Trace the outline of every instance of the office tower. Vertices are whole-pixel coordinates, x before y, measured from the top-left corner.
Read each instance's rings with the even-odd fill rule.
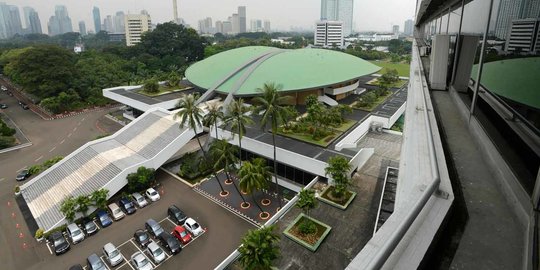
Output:
[[[113,33],[115,32],[113,19],[111,15],[107,15],[104,20],[103,22],[103,26],[104,26],[102,30],[103,30],[109,33]]]
[[[495,37],[502,39],[506,39],[509,33],[510,28],[513,20],[531,18],[536,18],[540,17],[540,0],[501,0],[499,4],[495,26]]]
[[[236,34],[240,33],[240,26],[239,15],[237,14],[232,14],[232,17],[229,17],[232,19],[230,19],[232,27],[232,34]]]
[[[505,52],[520,53],[530,53],[534,52],[538,53],[540,49],[540,44],[538,44],[538,35],[540,32],[540,18],[531,18],[529,19],[524,19],[516,20],[512,21],[505,47]]]
[[[525,18],[539,18],[540,16],[540,0],[524,0],[525,2],[523,6],[523,11],[524,13],[522,17]]]
[[[223,33],[221,34],[225,33],[223,31],[223,23],[220,21],[216,21],[215,24],[215,29],[216,33]]]
[[[56,35],[63,34],[69,32],[73,32],[71,19],[69,17],[66,6],[61,5],[57,5],[55,8],[55,15],[50,17],[48,25],[49,35],[53,36]]]
[[[214,32],[213,24],[212,23],[212,19],[209,17],[206,18],[198,21],[198,29],[200,34],[213,34]]]
[[[34,9],[29,7],[25,7],[24,9],[26,28],[26,32],[31,34],[34,33],[41,34],[42,32],[41,22],[38,14]]]
[[[81,36],[86,36],[87,34],[86,26],[84,21],[80,21],[79,24],[79,32]]]
[[[343,35],[348,36],[352,33],[353,17],[354,0],[321,0],[321,16],[320,18],[323,22],[324,20],[333,21],[343,21]]]
[[[101,20],[100,11],[98,7],[94,7],[92,13],[93,11],[93,20],[96,34],[97,32],[98,34],[101,30]]]
[[[250,31],[253,32],[264,32],[263,24],[262,20],[258,19],[254,19],[250,20]]]
[[[133,46],[141,41],[141,36],[144,32],[151,31],[151,19],[147,11],[142,11],[141,14],[128,14],[124,16],[125,20],[125,26],[126,46]]]
[[[23,7],[23,14],[24,28],[28,30],[27,32],[29,32],[30,24],[29,17],[31,12],[35,12],[35,10],[33,8],[29,7]]]
[[[124,12],[120,11],[118,11],[114,17],[114,32],[117,33],[123,33],[125,30],[124,16],[125,16]]]
[[[413,24],[414,24],[413,20],[409,19],[405,21],[404,26],[404,34],[408,36],[412,36],[413,34]]]
[[[223,32],[221,33],[226,34],[231,34],[232,32],[232,25],[231,21],[223,21],[222,24]]]
[[[316,27],[314,37],[314,46],[331,47],[339,47],[343,45],[343,37],[344,39],[343,30],[343,22],[337,21],[320,21],[316,23]]]
[[[239,6],[238,8],[239,26],[239,33],[245,33],[246,31],[246,7],[244,6]]]
[[[10,18],[11,26],[12,30],[11,30],[13,34],[18,34],[20,35],[24,34],[20,15],[19,8],[16,6],[10,6],[9,9]]]
[[[393,32],[394,36],[399,36],[399,25],[393,25],[392,30],[392,34]]]
[[[264,23],[264,31],[268,33],[271,32],[271,24],[269,20],[265,20]]]

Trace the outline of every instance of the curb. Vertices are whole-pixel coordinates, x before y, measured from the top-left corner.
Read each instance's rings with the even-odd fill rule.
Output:
[[[4,149],[0,150],[0,154],[1,154],[16,150],[28,147],[32,145],[32,142],[30,142],[23,144],[19,145]]]
[[[193,188],[197,185],[194,185],[181,178],[175,174],[167,170],[162,167],[160,167],[160,169],[168,174],[173,177],[185,184],[191,188]]]

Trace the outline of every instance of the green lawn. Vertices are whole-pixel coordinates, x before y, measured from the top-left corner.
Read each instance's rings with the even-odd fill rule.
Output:
[[[400,78],[400,80],[396,82],[391,84],[390,87],[396,88],[400,88],[405,84],[407,83],[407,80],[401,80]],[[372,85],[377,85],[378,79],[374,79],[368,82],[367,83],[367,84]]]
[[[187,90],[193,88],[191,87],[187,87],[181,88],[177,87],[179,86],[171,87],[167,85],[160,85],[159,87],[159,91],[156,93],[149,93],[145,91],[142,89],[138,91],[138,93],[151,97],[159,96],[162,95],[173,92],[182,91]]]
[[[393,63],[389,61],[384,60],[381,60],[377,61],[368,61],[371,62],[371,63],[383,68],[382,70],[377,73],[382,74],[386,72],[385,68],[386,69],[395,69],[398,71],[398,75],[404,77],[409,77],[410,73],[410,64],[404,63]]]
[[[367,106],[359,106],[355,104],[353,107],[354,109],[358,109],[371,112],[374,109],[379,105],[383,103],[387,98],[393,94],[393,92],[389,91],[388,90],[388,94],[380,97],[378,97],[376,101]]]

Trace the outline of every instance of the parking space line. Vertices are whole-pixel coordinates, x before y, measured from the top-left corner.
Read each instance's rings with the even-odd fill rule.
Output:
[[[63,144],[65,141],[65,139],[64,139],[58,144]]]
[[[0,181],[1,182],[5,180],[5,178],[1,178]]]
[[[76,126],[73,130],[74,133],[77,129],[77,128]]]
[[[48,249],[50,254],[53,255],[53,253],[48,242],[45,243]]]
[[[167,215],[166,220],[168,220],[172,225],[173,223],[174,228],[175,226],[176,228],[177,224],[171,220],[170,219]]]
[[[81,121],[81,122],[85,120],[85,117],[83,117]]]
[[[136,245],[130,238],[130,240],[132,243],[142,254],[151,264],[153,267],[154,269],[156,266],[152,261],[146,254],[144,251],[140,249],[138,245]]]
[[[67,137],[70,138],[72,135],[72,133],[69,133]]]
[[[80,126],[81,124],[81,122],[78,122],[77,126]]]
[[[109,267],[105,260],[101,257],[100,258],[100,259],[108,270],[112,269],[110,268]]]
[[[27,166],[23,167],[16,171],[19,172],[26,168],[26,167]]]
[[[49,154],[50,153],[56,149],[56,146],[53,147],[53,148],[49,150]]]
[[[35,162],[37,162],[43,158],[43,155],[42,155],[36,159]]]
[[[136,244],[132,242],[133,238],[131,238],[129,239],[118,246],[118,248],[119,248],[128,243],[129,242],[130,242],[135,245]]]

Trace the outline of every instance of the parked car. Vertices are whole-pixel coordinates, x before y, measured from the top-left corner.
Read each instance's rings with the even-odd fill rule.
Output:
[[[130,215],[136,212],[136,209],[132,201],[127,198],[121,198],[119,202],[119,204],[123,211],[129,215]]]
[[[85,269],[79,264],[77,264],[72,266],[68,269],[71,270],[81,270]]]
[[[145,231],[141,229],[137,229],[139,230],[136,230],[133,236],[138,244],[142,247],[144,247],[148,245],[150,241],[150,237],[148,233]]]
[[[52,243],[55,254],[58,255],[62,254],[66,252],[70,249],[70,245],[61,232],[57,231],[52,233],[49,237],[49,241]]]
[[[147,249],[148,257],[150,258],[157,264],[161,263],[165,258],[166,258],[165,253],[161,247],[153,241],[149,243]]]
[[[118,206],[116,203],[112,203],[108,205],[108,207],[114,220],[117,221],[125,217],[125,215],[122,211]]]
[[[76,244],[83,241],[85,239],[85,235],[83,231],[74,223],[69,223],[71,224],[68,224],[66,231],[73,244]]]
[[[159,235],[159,239],[162,245],[163,246],[168,249],[170,253],[175,254],[179,253],[182,249],[179,241],[173,236],[170,233],[164,232]]]
[[[133,193],[132,196],[134,200],[136,205],[140,208],[142,208],[148,205],[148,201],[145,199],[146,198],[139,193],[137,192],[135,193]]]
[[[195,237],[196,237],[204,232],[204,231],[200,225],[193,219],[192,218],[188,218],[185,222],[184,225],[187,230]]]
[[[181,210],[175,205],[171,205],[168,209],[167,211],[168,215],[172,221],[179,225],[185,224],[184,223],[187,218],[187,217],[182,210]]]
[[[99,257],[94,253],[87,258],[87,269],[94,270],[107,270],[106,266],[103,263]]]
[[[178,240],[182,242],[183,245],[187,245],[186,244],[191,241],[191,236],[186,230],[183,226],[176,226],[173,231],[172,233]]]
[[[100,224],[103,228],[106,227],[110,226],[112,223],[113,222],[108,213],[104,210],[98,210],[98,212],[96,214],[98,221],[99,219]]]
[[[140,251],[138,251],[131,256],[131,261],[133,266],[138,270],[152,270],[153,268],[151,264],[146,258]]]
[[[83,218],[81,225],[87,236],[90,236],[98,232],[99,228],[98,227],[92,219],[86,218],[84,220]]]
[[[145,193],[146,196],[150,201],[155,202],[159,200],[160,200],[160,196],[158,192],[153,188],[148,188]]]
[[[9,107],[5,104],[0,104],[0,109],[6,109]]]
[[[158,237],[161,233],[165,232],[164,231],[160,225],[159,223],[152,219],[148,219],[145,224],[145,227],[149,233],[155,237]]]
[[[122,254],[120,252],[112,243],[108,243],[104,245],[103,249],[103,253],[105,257],[111,266],[116,266],[120,264],[123,260]]]
[[[25,180],[30,176],[29,171],[28,169],[23,169],[25,170],[20,171],[18,175],[16,176],[16,180],[19,181],[23,181]]]
[[[23,109],[24,110],[28,110],[29,108],[29,107],[26,103],[22,102],[20,104]]]
[[[7,91],[7,87],[6,87],[2,85],[1,87],[0,85],[0,87],[2,90],[3,91]]]

